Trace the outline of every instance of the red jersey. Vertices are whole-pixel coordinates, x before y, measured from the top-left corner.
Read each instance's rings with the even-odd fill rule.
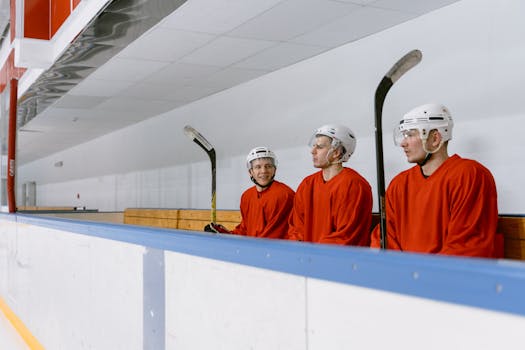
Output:
[[[484,257],[493,257],[496,232],[498,218],[496,185],[490,171],[477,162],[454,155],[446,160],[433,174],[425,179],[419,166],[415,166],[397,175],[390,184],[386,192],[387,248],[406,251]],[[372,246],[380,247],[379,224],[373,231]]]
[[[262,192],[258,192],[255,186],[251,187],[243,193],[241,197],[240,208],[242,219],[241,223],[231,232],[235,234],[257,237],[276,238],[285,238],[288,230],[288,218],[293,205],[294,191],[286,185],[277,181],[273,181],[271,185]]]
[[[372,194],[370,185],[360,174],[349,168],[344,168],[341,172],[327,182],[323,179],[322,170],[305,178],[298,187],[294,202],[294,207],[290,218],[289,239],[312,242],[351,245],[368,246],[370,242],[370,231],[372,207]]]

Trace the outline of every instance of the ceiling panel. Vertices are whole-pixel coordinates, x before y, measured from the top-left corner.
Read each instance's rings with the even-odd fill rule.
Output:
[[[276,42],[260,40],[226,37],[219,37],[207,45],[197,50],[183,58],[180,62],[187,63],[225,67],[251,56],[269,47],[274,46],[277,44]]]
[[[411,13],[397,11],[371,7],[363,7],[321,27],[315,30],[295,38],[291,42],[314,45],[327,45],[331,47],[341,46],[351,40],[356,40],[403,22],[415,17],[415,15]]]
[[[200,86],[213,88],[219,91],[242,83],[248,81],[265,74],[269,72],[266,70],[260,70],[237,68],[226,68],[215,73],[209,76],[204,78],[197,79],[190,85],[195,86]]]
[[[187,103],[192,102],[218,92],[225,88],[219,88],[207,86],[185,86],[174,91],[176,95],[177,100],[183,101]]]
[[[326,51],[326,47],[288,43],[285,42],[265,50],[256,55],[252,56],[233,65],[234,67],[256,69],[272,71],[298,62]]]
[[[279,4],[228,33],[229,35],[234,36],[266,40],[285,41],[313,30],[350,12],[360,8],[360,6],[349,3],[345,3],[327,0],[288,0]]]
[[[210,34],[191,32],[159,27],[155,27],[142,37],[141,40],[135,41],[119,54],[118,57],[125,58],[152,60],[170,62],[174,62],[195,50],[203,46],[216,37]]]
[[[69,94],[58,100],[54,106],[57,108],[77,108],[86,109],[93,108],[99,105],[105,101],[110,97],[106,96],[107,97],[99,96],[93,96],[71,95]]]
[[[91,109],[71,108],[66,108],[56,107],[52,110],[46,111],[39,115],[39,117],[37,120],[40,124],[47,127],[52,126],[60,126],[60,121],[68,120],[72,121],[76,119],[87,118],[91,117],[94,113]],[[41,123],[45,121],[45,124]]]
[[[50,95],[39,97],[50,102],[22,127],[25,131],[19,132],[19,165],[87,141],[93,138],[157,115],[317,55],[326,51],[388,28],[427,12],[454,2],[450,0],[222,0],[190,0],[162,19],[157,19],[157,24],[151,27],[137,22],[142,28],[125,27],[133,25],[131,20],[115,23],[111,20],[127,2],[137,1],[137,6],[161,0],[114,0],[116,12],[111,12],[98,22],[104,28],[89,28],[73,42],[67,54],[59,59],[59,64],[43,74],[52,77],[58,77],[58,81],[44,82],[42,87],[59,84],[65,89],[49,91]],[[116,41],[124,46],[126,33],[118,31],[125,28],[132,34],[126,47],[107,47],[106,43]],[[48,91],[35,83],[32,92]],[[83,54],[75,60],[75,47]],[[97,42],[90,42],[96,36]]]
[[[160,24],[161,27],[173,28],[182,30],[218,34],[225,33],[232,30],[247,21],[271,8],[284,0],[230,0],[226,1],[222,0],[193,0],[187,2],[174,13],[163,20]]]
[[[349,3],[363,5],[368,5],[373,3],[377,1],[378,0],[337,0],[337,1]]]
[[[168,101],[149,99],[142,99],[130,97],[114,97],[100,104],[92,111],[103,113],[107,111],[109,112],[114,111],[123,111],[121,112],[133,111],[139,120],[166,112],[173,109],[173,104]]]
[[[135,82],[142,80],[165,67],[170,63],[166,62],[121,58],[113,58],[93,73],[92,73],[91,77],[95,79]]]
[[[222,68],[215,66],[181,63],[175,63],[166,67],[144,79],[144,82],[150,84],[158,84],[166,86],[182,86],[187,85],[192,82],[193,79],[198,79],[213,74]]]
[[[143,82],[142,83],[138,83],[126,89],[118,94],[119,97],[127,97],[138,98],[144,100],[162,100],[166,101],[179,102],[181,103],[185,101],[184,99],[180,97],[177,93],[184,85],[178,86],[174,85],[169,87],[165,85],[150,84]],[[179,105],[179,103],[175,103],[171,105],[175,106],[174,107]]]
[[[440,0],[424,1],[402,0],[379,0],[372,3],[372,6],[381,8],[390,9],[412,13],[417,14],[423,14],[453,3],[458,1],[456,0]]]
[[[121,91],[127,88],[133,84],[133,82],[127,81],[107,80],[103,80],[97,79],[92,76],[88,76],[82,83],[77,85],[69,91],[69,95],[99,96],[112,96],[117,94]]]

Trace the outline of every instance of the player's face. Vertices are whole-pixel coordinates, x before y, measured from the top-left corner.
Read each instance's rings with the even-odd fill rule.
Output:
[[[249,171],[250,175],[256,180],[256,182],[262,186],[268,185],[272,180],[275,175],[276,169],[271,159],[269,158],[260,158],[252,161],[251,163],[252,167]]]
[[[419,130],[415,129],[403,131],[403,137],[401,140],[400,145],[403,149],[409,163],[416,163],[421,162],[425,159],[426,153],[423,148],[422,141],[419,135]]]
[[[313,166],[317,168],[324,168],[329,166],[330,162],[329,158],[330,154],[329,153],[332,147],[330,142],[332,141],[329,137],[325,136],[318,136],[315,140],[312,145],[311,154],[312,154]]]

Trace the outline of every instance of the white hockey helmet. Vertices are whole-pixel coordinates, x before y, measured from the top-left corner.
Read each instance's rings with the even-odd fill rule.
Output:
[[[246,160],[246,164],[248,169],[251,169],[251,162],[256,159],[263,158],[271,158],[274,166],[277,167],[277,163],[278,164],[276,155],[270,150],[266,147],[254,147],[248,154]]]
[[[405,132],[416,129],[419,130],[419,134],[423,142],[426,141],[431,130],[437,129],[440,133],[442,137],[442,143],[452,139],[453,120],[448,108],[440,104],[426,104],[415,108],[406,113],[394,131],[394,142],[398,147],[405,136]]]
[[[309,145],[313,145],[315,138],[321,135],[331,137],[332,141],[331,145],[334,149],[342,145],[344,149],[344,153],[340,160],[345,163],[355,151],[356,144],[356,140],[355,135],[352,130],[345,126],[333,124],[328,124],[318,128],[314,133],[310,141]]]

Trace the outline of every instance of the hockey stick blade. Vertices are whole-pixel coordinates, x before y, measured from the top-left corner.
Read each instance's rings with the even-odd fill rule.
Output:
[[[376,149],[377,176],[380,218],[380,242],[382,249],[387,249],[387,244],[385,198],[385,190],[384,167],[382,133],[382,112],[385,99],[388,92],[395,82],[409,70],[418,64],[422,59],[422,55],[421,51],[416,49],[409,52],[396,62],[383,78],[376,89],[375,96],[375,127]]]
[[[207,139],[195,129],[187,124],[184,128],[184,133],[204,150],[207,154],[210,160],[211,164],[211,221],[214,225],[216,222],[216,156],[215,149]]]
[[[190,138],[200,146],[207,152],[213,151],[213,147],[210,142],[195,129],[192,127],[188,125],[187,124],[184,128],[184,134]]]
[[[418,64],[422,59],[422,55],[421,51],[416,49],[411,51],[405,55],[389,70],[385,76],[391,79],[392,83],[394,83],[409,70]]]

